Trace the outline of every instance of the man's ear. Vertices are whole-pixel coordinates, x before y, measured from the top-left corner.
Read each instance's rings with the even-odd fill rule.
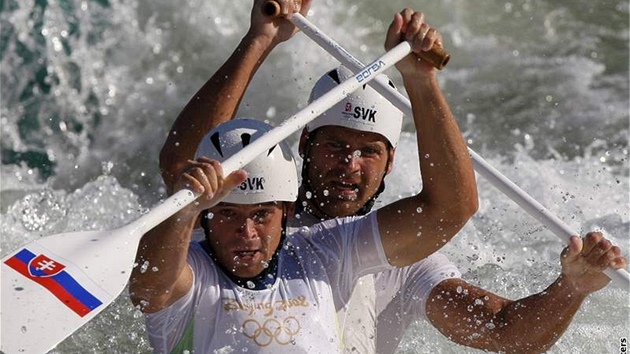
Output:
[[[386,168],[386,172],[385,175],[387,175],[393,170],[394,162],[395,151],[396,149],[397,148],[393,147],[392,148],[388,150],[388,160]]]
[[[305,127],[302,131],[299,142],[298,149],[299,156],[303,159],[304,159],[309,141],[309,135],[310,135],[307,129]]]

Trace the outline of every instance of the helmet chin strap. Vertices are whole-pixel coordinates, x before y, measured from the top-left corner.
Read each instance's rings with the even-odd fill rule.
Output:
[[[384,191],[385,187],[384,176],[378,188],[378,189],[374,194],[364,205],[357,213],[357,215],[364,215],[370,212],[374,205],[379,195]]]

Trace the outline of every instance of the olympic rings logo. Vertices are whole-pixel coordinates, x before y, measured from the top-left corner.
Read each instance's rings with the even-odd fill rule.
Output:
[[[292,343],[299,332],[301,328],[299,321],[295,317],[291,316],[285,319],[281,322],[276,319],[267,319],[262,325],[257,321],[253,319],[246,320],[243,324],[243,332],[245,336],[253,340],[259,347],[265,347],[271,344],[274,340],[281,345],[286,345]]]

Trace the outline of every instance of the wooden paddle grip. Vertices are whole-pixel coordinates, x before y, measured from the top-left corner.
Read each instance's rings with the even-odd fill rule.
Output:
[[[435,45],[428,51],[422,51],[417,54],[421,59],[427,61],[439,70],[443,69],[446,65],[450,59],[450,54],[445,49],[440,46]]]
[[[427,61],[436,68],[440,70],[444,68],[450,59],[450,55],[444,48],[437,46],[433,46],[431,50],[427,52],[423,51],[417,54],[421,59]],[[281,7],[279,3],[275,0],[269,0],[264,3],[262,7],[262,12],[266,15],[270,17],[275,17],[280,16],[281,12]]]
[[[275,17],[279,16],[281,11],[281,7],[280,5],[277,1],[273,0],[269,0],[264,3],[262,9],[263,14],[264,14],[270,17]]]

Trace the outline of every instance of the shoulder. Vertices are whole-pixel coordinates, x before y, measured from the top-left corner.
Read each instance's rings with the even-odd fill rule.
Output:
[[[364,216],[354,216],[330,219],[309,225],[300,225],[293,223],[293,227],[288,228],[288,232],[292,238],[306,239],[310,242],[321,242],[317,240],[325,240],[329,243],[331,237],[340,242],[341,239],[346,240],[373,234],[378,233],[378,229],[376,213],[371,213]]]
[[[377,279],[381,284],[386,283],[396,283],[403,284],[406,282],[417,280],[420,278],[460,278],[461,274],[456,265],[444,254],[437,252],[432,254],[428,257],[408,266],[399,268],[395,268],[389,271],[377,274]]]
[[[205,278],[211,274],[216,273],[216,269],[215,265],[206,249],[207,245],[203,244],[207,241],[191,241],[189,245],[187,261],[197,279],[202,277],[206,280]]]

